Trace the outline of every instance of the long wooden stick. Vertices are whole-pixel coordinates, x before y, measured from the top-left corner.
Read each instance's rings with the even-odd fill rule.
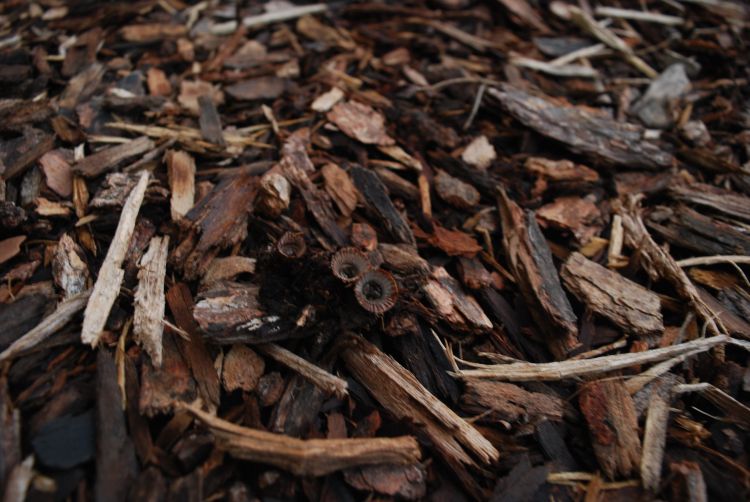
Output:
[[[330,373],[288,350],[276,344],[269,343],[254,346],[257,350],[295,371],[311,383],[330,394],[335,394],[337,397],[342,398],[348,395],[348,384],[345,380]]]
[[[379,464],[411,464],[419,462],[421,455],[417,441],[413,436],[386,438],[319,439],[302,440],[283,435],[239,426],[205,412],[194,406],[176,402],[176,407],[182,407],[208,427],[216,438],[221,448],[236,458],[270,464],[289,471],[297,475],[322,476],[336,471],[357,466]]]
[[[548,363],[531,363],[523,362],[504,365],[495,365],[491,368],[486,368],[460,371],[457,376],[463,379],[482,378],[512,381],[554,381],[568,378],[599,375],[637,365],[656,362],[699,350],[706,351],[714,347],[729,343],[748,348],[748,344],[724,335],[703,338],[672,346],[642,352],[622,354],[607,356],[585,360],[570,360]]]

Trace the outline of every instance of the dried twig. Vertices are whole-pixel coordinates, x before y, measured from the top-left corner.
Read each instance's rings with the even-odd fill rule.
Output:
[[[330,373],[288,350],[276,344],[269,343],[254,346],[257,350],[290,368],[321,389],[342,399],[348,395],[348,384],[345,380]]]
[[[234,457],[246,460],[270,464],[289,471],[296,475],[321,476],[340,470],[358,466],[386,463],[404,465],[418,462],[421,456],[416,439],[410,435],[392,438],[324,439],[301,440],[283,435],[239,426],[209,414],[196,407],[181,403],[175,403],[206,425],[211,431],[221,447]]]
[[[569,378],[599,375],[633,366],[660,361],[698,350],[705,351],[717,346],[729,343],[748,348],[750,344],[724,335],[703,338],[677,345],[640,352],[613,355],[584,360],[572,360],[548,363],[534,363],[522,362],[504,365],[496,365],[491,368],[460,371],[456,376],[464,379],[483,378],[513,381],[554,381]]]
[[[684,23],[684,19],[680,17],[651,12],[602,6],[597,6],[594,11],[596,15],[601,16],[647,22],[676,26],[680,25]]]
[[[260,15],[246,17],[241,20],[244,27],[258,27],[269,24],[291,20],[302,16],[325,12],[329,8],[327,4],[323,3],[318,3],[301,6],[294,6],[280,10],[271,11]]]

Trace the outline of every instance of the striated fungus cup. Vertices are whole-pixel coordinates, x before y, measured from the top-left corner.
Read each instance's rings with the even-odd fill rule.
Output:
[[[370,271],[363,275],[355,285],[355,295],[358,302],[364,309],[372,313],[378,314],[382,314],[391,309],[396,303],[398,295],[398,289],[396,281],[391,274],[379,269]]]
[[[304,235],[299,232],[285,232],[277,242],[277,249],[280,254],[286,258],[291,259],[297,259],[302,257],[306,251],[306,245]]]
[[[371,269],[372,265],[367,255],[358,249],[353,247],[343,248],[335,253],[331,260],[331,269],[333,273],[337,278],[346,283],[351,283],[355,282]]]

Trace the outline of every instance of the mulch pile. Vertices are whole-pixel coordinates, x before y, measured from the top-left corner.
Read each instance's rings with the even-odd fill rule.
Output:
[[[119,2],[9,0],[0,4],[0,481],[5,502],[69,500],[130,501],[275,500],[747,500],[750,483],[750,279],[750,7],[728,0],[622,0],[617,2],[518,0],[435,0],[321,3],[147,0]]]

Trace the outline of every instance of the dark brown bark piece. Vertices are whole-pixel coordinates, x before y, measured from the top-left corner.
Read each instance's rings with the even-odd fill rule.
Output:
[[[641,445],[638,433],[638,423],[633,400],[624,385],[622,379],[605,379],[583,384],[580,389],[579,404],[588,425],[595,453],[599,463],[605,474],[611,479],[633,475],[638,468],[641,457]]]
[[[61,108],[66,109],[74,109],[78,104],[86,101],[95,93],[107,69],[102,64],[95,62],[88,66],[68,81],[68,84],[59,99],[58,103]]]
[[[187,279],[194,279],[202,276],[210,263],[220,250],[234,245],[244,240],[247,235],[247,220],[254,207],[254,199],[257,192],[257,178],[244,170],[236,174],[227,176],[193,207],[185,217],[190,226],[188,234],[172,253],[171,260],[174,265],[183,271]]]
[[[282,394],[271,416],[269,423],[269,430],[295,437],[305,437],[308,432],[326,397],[326,393],[299,375],[295,375],[289,378]]]
[[[485,332],[493,327],[491,322],[475,299],[464,291],[459,282],[447,273],[445,269],[440,266],[432,270],[431,276],[421,288],[428,302],[432,305],[439,320],[448,323],[452,328],[464,332]]]
[[[516,464],[508,475],[499,479],[489,500],[492,502],[513,502],[521,500],[535,500],[535,494],[545,482],[550,471],[549,467],[544,465],[532,467],[528,458],[528,455],[524,455],[521,460]]]
[[[200,293],[193,309],[193,317],[203,331],[208,334],[221,333],[229,329],[262,317],[265,315],[258,300],[259,286],[230,282],[220,282],[215,284],[211,288]]]
[[[435,449],[454,470],[467,489],[477,494],[478,488],[466,469],[488,464],[496,460],[499,454],[495,447],[472,426],[462,419],[425,389],[414,376],[390,357],[362,338],[350,336],[347,340],[347,344],[341,355],[350,371],[387,411],[397,418],[415,424],[420,424],[422,432],[429,437]]]
[[[338,245],[342,246],[346,244],[347,238],[336,222],[336,215],[327,194],[316,187],[311,181],[309,176],[315,169],[306,152],[306,146],[309,142],[309,130],[303,128],[293,133],[287,140],[282,149],[281,171],[284,176],[301,194],[309,211],[326,234],[330,238]]]
[[[0,101],[0,130],[5,131],[18,130],[23,126],[42,122],[50,118],[53,113],[53,109],[47,99],[35,100],[21,100],[10,99]]]
[[[561,270],[561,276],[566,287],[576,295],[588,308],[619,326],[627,333],[639,336],[657,335],[663,332],[664,328],[659,297],[654,293],[576,252],[571,254]]]
[[[96,500],[125,501],[132,483],[138,475],[138,466],[132,441],[128,434],[125,417],[122,408],[122,397],[117,380],[117,372],[112,355],[105,348],[99,348],[97,356],[97,414],[96,442],[97,444],[96,481],[94,489]]]
[[[166,294],[167,302],[178,326],[189,334],[190,340],[179,339],[178,344],[185,360],[194,376],[201,396],[207,406],[218,406],[220,399],[220,387],[218,375],[206,346],[201,337],[200,330],[192,316],[193,300],[188,286],[183,283],[178,283],[171,287]]]
[[[391,200],[385,187],[375,173],[370,170],[355,165],[350,172],[355,185],[365,200],[367,206],[378,218],[393,238],[402,243],[416,246],[415,238],[408,224],[404,218],[396,209]]]
[[[141,155],[155,147],[154,142],[148,138],[144,136],[120,145],[107,148],[88,156],[76,163],[73,167],[74,172],[86,177],[95,177],[109,170],[113,169],[125,161]]]
[[[480,194],[476,188],[465,182],[448,174],[444,171],[438,170],[437,176],[434,177],[433,181],[435,189],[439,197],[449,204],[459,209],[470,209],[478,204],[480,200]]]
[[[508,383],[487,381],[468,381],[462,398],[463,408],[473,415],[482,415],[482,420],[497,421],[504,421],[512,423],[536,423],[543,420],[561,421],[563,417],[564,403],[562,399],[548,394],[528,391],[516,385]]]
[[[550,351],[558,359],[564,359],[580,345],[578,338],[577,318],[562,288],[558,273],[554,266],[550,249],[536,221],[533,212],[525,212],[514,202],[509,199],[504,191],[501,191],[498,204],[503,231],[503,242],[510,269],[516,280],[534,321],[545,334]]]
[[[427,475],[424,469],[419,465],[396,466],[392,465],[374,465],[344,471],[344,480],[354,488],[359,490],[378,493],[407,500],[417,500],[425,496]]]
[[[20,411],[14,407],[7,386],[7,378],[3,376],[0,380],[0,486],[6,486],[6,481],[14,467],[20,463],[22,459],[21,440],[21,418]]]
[[[218,145],[225,145],[222,129],[221,120],[215,104],[209,96],[198,96],[199,116],[199,123],[202,137],[208,141]]]
[[[723,254],[734,255],[750,255],[750,237],[740,225],[733,225],[702,214],[685,206],[677,206],[671,213],[666,221],[656,220],[654,216],[647,221],[648,226],[672,244],[705,255]],[[745,201],[750,203],[750,199]]]
[[[541,134],[566,144],[571,150],[592,156],[596,159],[628,167],[639,167],[656,169],[670,167],[675,161],[673,156],[658,145],[643,139],[644,128],[633,124],[618,122],[608,117],[573,106],[558,106],[548,99],[538,97],[507,84],[503,84],[500,90],[488,89],[487,93],[497,99],[519,121]]]
[[[175,342],[172,333],[163,333],[163,356],[161,368],[155,368],[148,359],[143,361],[141,368],[141,384],[138,405],[141,413],[150,416],[171,411],[175,401],[191,402],[196,399],[197,395],[196,383]]]
[[[24,129],[22,137],[20,137],[0,142],[0,175],[3,180],[10,180],[24,173],[28,167],[43,155],[52,149],[54,144],[54,136],[38,129],[28,127]]]
[[[689,185],[672,185],[669,190],[671,196],[675,199],[684,202],[701,206],[706,207],[732,217],[739,218],[746,221],[750,221],[750,199],[738,193],[716,187],[702,183],[696,183]]]

